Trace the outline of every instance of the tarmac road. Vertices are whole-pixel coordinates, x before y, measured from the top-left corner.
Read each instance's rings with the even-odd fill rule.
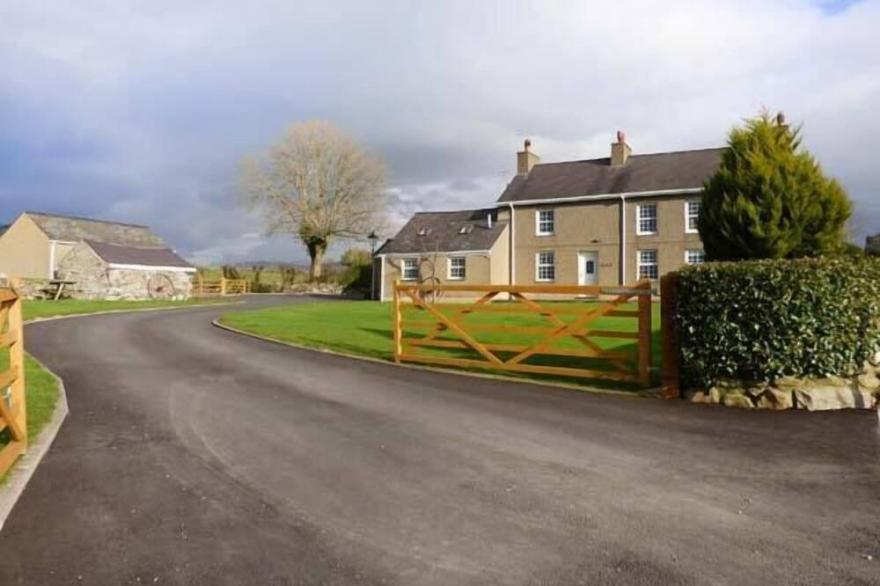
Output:
[[[880,584],[880,438],[876,413],[757,412],[570,391],[402,368],[279,346],[219,330],[210,321],[229,307],[96,316],[28,325],[27,348],[65,380],[71,412],[56,441],[0,533],[0,584],[406,584]],[[282,298],[262,298],[249,305],[295,301]]]

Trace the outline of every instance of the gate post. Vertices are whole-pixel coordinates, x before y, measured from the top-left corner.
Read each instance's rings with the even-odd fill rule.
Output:
[[[394,361],[398,363],[401,361],[402,349],[402,319],[400,301],[399,280],[395,280],[393,286],[392,321],[393,327]]]
[[[662,343],[662,381],[663,393],[666,398],[677,398],[681,397],[680,380],[679,333],[675,318],[678,292],[678,272],[671,272],[661,277],[661,321]]]
[[[220,289],[220,293],[221,297],[226,295],[227,287],[227,280],[225,277],[221,277]]]
[[[639,381],[643,386],[648,386],[651,381],[651,372],[650,372],[652,360],[651,351],[652,315],[651,284],[648,280],[639,285],[639,288],[645,290],[638,295],[638,375]]]

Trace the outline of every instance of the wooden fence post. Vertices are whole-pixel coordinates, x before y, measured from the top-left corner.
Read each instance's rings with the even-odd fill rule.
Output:
[[[679,333],[675,318],[677,304],[678,282],[679,273],[673,272],[665,275],[661,278],[661,324],[662,346],[662,383],[664,396],[668,398],[677,398],[681,396],[680,383],[680,374]]]
[[[226,295],[227,285],[227,281],[225,277],[221,277],[220,289],[220,293],[221,297]]]
[[[393,287],[393,301],[392,305],[393,325],[394,361],[398,363],[401,361],[402,349],[402,319],[400,302],[399,281],[395,279]]]
[[[651,378],[651,368],[652,358],[651,349],[652,323],[652,302],[650,293],[651,289],[651,282],[645,282],[639,285],[639,288],[647,289],[648,294],[638,295],[638,377],[641,384],[646,386],[650,384]]]
[[[16,332],[16,342],[10,346],[10,369],[16,374],[16,379],[11,385],[11,396],[14,407],[13,411],[16,424],[21,434],[21,438],[16,438],[23,443],[24,448],[27,444],[26,409],[24,352],[24,341],[22,307],[22,300],[19,296],[11,306],[8,315],[8,325],[9,331]]]

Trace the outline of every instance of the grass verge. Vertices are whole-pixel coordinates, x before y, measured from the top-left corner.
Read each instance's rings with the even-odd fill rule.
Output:
[[[59,398],[59,388],[57,380],[36,359],[26,354],[25,361],[26,399],[27,413],[26,422],[29,441],[33,441],[51,419]],[[9,430],[4,430],[0,435],[0,448],[9,442]],[[4,358],[0,358],[0,372],[8,367],[8,353],[4,353]],[[0,475],[0,486],[5,483],[6,475]]]
[[[229,313],[219,318],[222,324],[278,340],[318,349],[325,349],[390,361],[392,357],[391,305],[365,301],[336,301],[330,302],[273,307],[264,309]],[[490,325],[537,327],[548,325],[539,315],[518,313],[476,313],[465,317],[466,323]],[[637,386],[601,379],[582,379],[570,377],[478,369],[463,369],[537,380],[549,380],[617,390],[638,390]],[[528,363],[608,370],[608,363],[601,360],[566,357],[541,357]],[[480,342],[498,344],[526,344],[536,341],[535,335],[505,332],[483,332],[476,336]],[[636,322],[633,318],[598,318],[591,326],[596,329],[610,329],[635,332]],[[659,305],[653,310],[652,341],[655,376],[659,369],[660,358]],[[635,340],[616,338],[596,339],[601,348],[635,353]],[[408,320],[426,321],[424,313],[406,305],[404,316],[405,336],[424,334],[426,329],[405,327]],[[424,349],[426,354],[468,358],[468,351],[457,349]],[[580,349],[579,342],[569,338],[560,341],[552,347],[563,349]],[[554,302],[553,306],[585,306],[596,302]],[[451,304],[439,307],[446,313],[453,313],[462,307]],[[577,317],[573,314],[561,315],[563,321],[571,321]],[[446,334],[438,339],[457,339],[453,334]],[[635,309],[634,303],[623,308]]]
[[[200,298],[181,301],[116,301],[94,300],[25,300],[23,307],[23,317],[25,321],[42,318],[79,314],[85,314],[108,311],[115,311],[160,308],[181,307],[211,303],[218,303],[229,302],[229,298]]]

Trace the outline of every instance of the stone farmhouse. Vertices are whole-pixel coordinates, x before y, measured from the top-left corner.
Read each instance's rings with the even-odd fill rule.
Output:
[[[704,253],[696,226],[704,181],[718,168],[723,150],[719,148],[651,154],[634,154],[620,131],[607,158],[542,164],[526,139],[523,150],[517,153],[517,172],[492,208],[475,210],[418,213],[376,252],[378,275],[377,298],[391,300],[393,281],[474,284],[503,284],[626,285],[642,279],[655,279],[686,264],[703,263]]]
[[[189,298],[192,290],[191,280],[196,268],[173,252],[164,241],[146,226],[27,211],[21,214],[0,237],[0,273],[10,278],[22,280],[24,293],[29,296],[35,296],[53,280],[71,281],[66,291],[74,298],[106,299]]]

